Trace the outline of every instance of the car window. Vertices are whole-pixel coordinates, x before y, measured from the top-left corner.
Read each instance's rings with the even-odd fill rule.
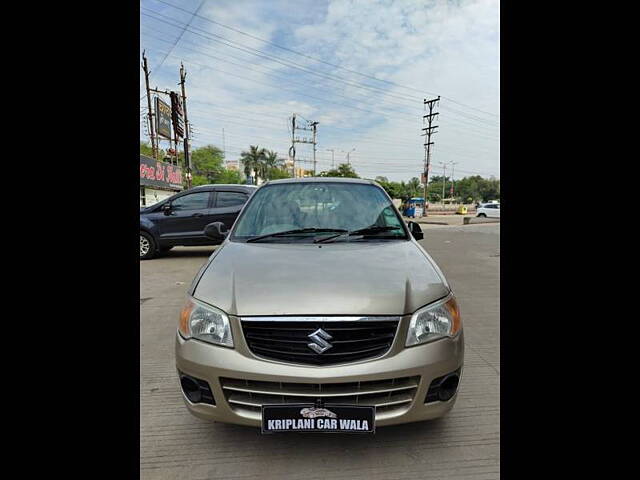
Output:
[[[178,198],[172,201],[171,204],[172,210],[180,211],[185,210],[189,210],[204,209],[208,208],[209,197],[210,193],[208,192],[195,192],[197,193],[188,194]]]
[[[245,194],[237,192],[227,192],[221,191],[217,192],[216,205],[217,208],[230,207],[244,204],[248,198]]]
[[[497,207],[493,204],[488,204],[483,207],[486,208],[493,209]]]
[[[385,231],[375,235],[376,238],[406,238],[401,219],[397,214],[391,202],[381,188],[370,184],[330,182],[305,182],[274,184],[259,189],[252,197],[240,218],[233,235],[244,238],[295,229],[310,228],[321,228],[342,229],[350,231],[376,226],[385,227],[400,227],[396,230]]]

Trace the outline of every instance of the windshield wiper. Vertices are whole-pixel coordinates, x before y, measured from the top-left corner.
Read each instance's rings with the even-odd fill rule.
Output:
[[[278,232],[252,237],[246,240],[246,242],[255,242],[265,238],[298,234],[303,233],[312,233],[327,232],[331,233],[336,232],[340,232],[340,234],[347,233],[349,231],[344,229],[324,228],[304,228],[300,229],[297,229]]]
[[[403,228],[399,226],[370,226],[364,228],[352,231],[348,231],[320,239],[314,241],[314,243],[319,243],[328,241],[339,237],[345,235],[347,236],[366,235],[395,230]]]

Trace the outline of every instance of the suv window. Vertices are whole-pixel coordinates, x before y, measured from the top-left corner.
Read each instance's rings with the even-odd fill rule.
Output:
[[[221,191],[217,192],[216,205],[217,208],[231,207],[232,206],[241,205],[245,203],[248,197],[245,194],[237,192],[229,192]]]
[[[208,205],[210,193],[208,192],[197,192],[191,194],[185,195],[176,199],[171,202],[172,209],[177,211],[188,210],[207,209]]]

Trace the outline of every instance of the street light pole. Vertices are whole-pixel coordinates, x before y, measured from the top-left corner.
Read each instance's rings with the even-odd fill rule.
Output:
[[[350,153],[354,152],[357,149],[354,147],[348,152],[347,152],[343,150],[342,152],[347,154],[346,155],[347,162],[350,166]]]
[[[452,199],[453,199],[455,194],[454,185],[454,169],[455,165],[459,162],[451,162],[452,174],[451,185],[450,194]]]
[[[335,167],[334,158],[334,154],[335,150],[333,149],[326,149],[326,151],[331,151],[332,155],[332,169],[336,168]]]

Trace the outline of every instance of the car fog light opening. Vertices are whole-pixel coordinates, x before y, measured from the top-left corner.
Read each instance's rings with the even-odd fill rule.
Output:
[[[208,382],[182,373],[180,373],[180,383],[184,394],[190,402],[195,404],[200,403],[204,403],[212,405],[216,405],[213,395]]]
[[[425,403],[429,403],[437,401],[449,401],[456,393],[459,385],[461,368],[455,371],[443,376],[434,379],[430,385],[425,399]]]

